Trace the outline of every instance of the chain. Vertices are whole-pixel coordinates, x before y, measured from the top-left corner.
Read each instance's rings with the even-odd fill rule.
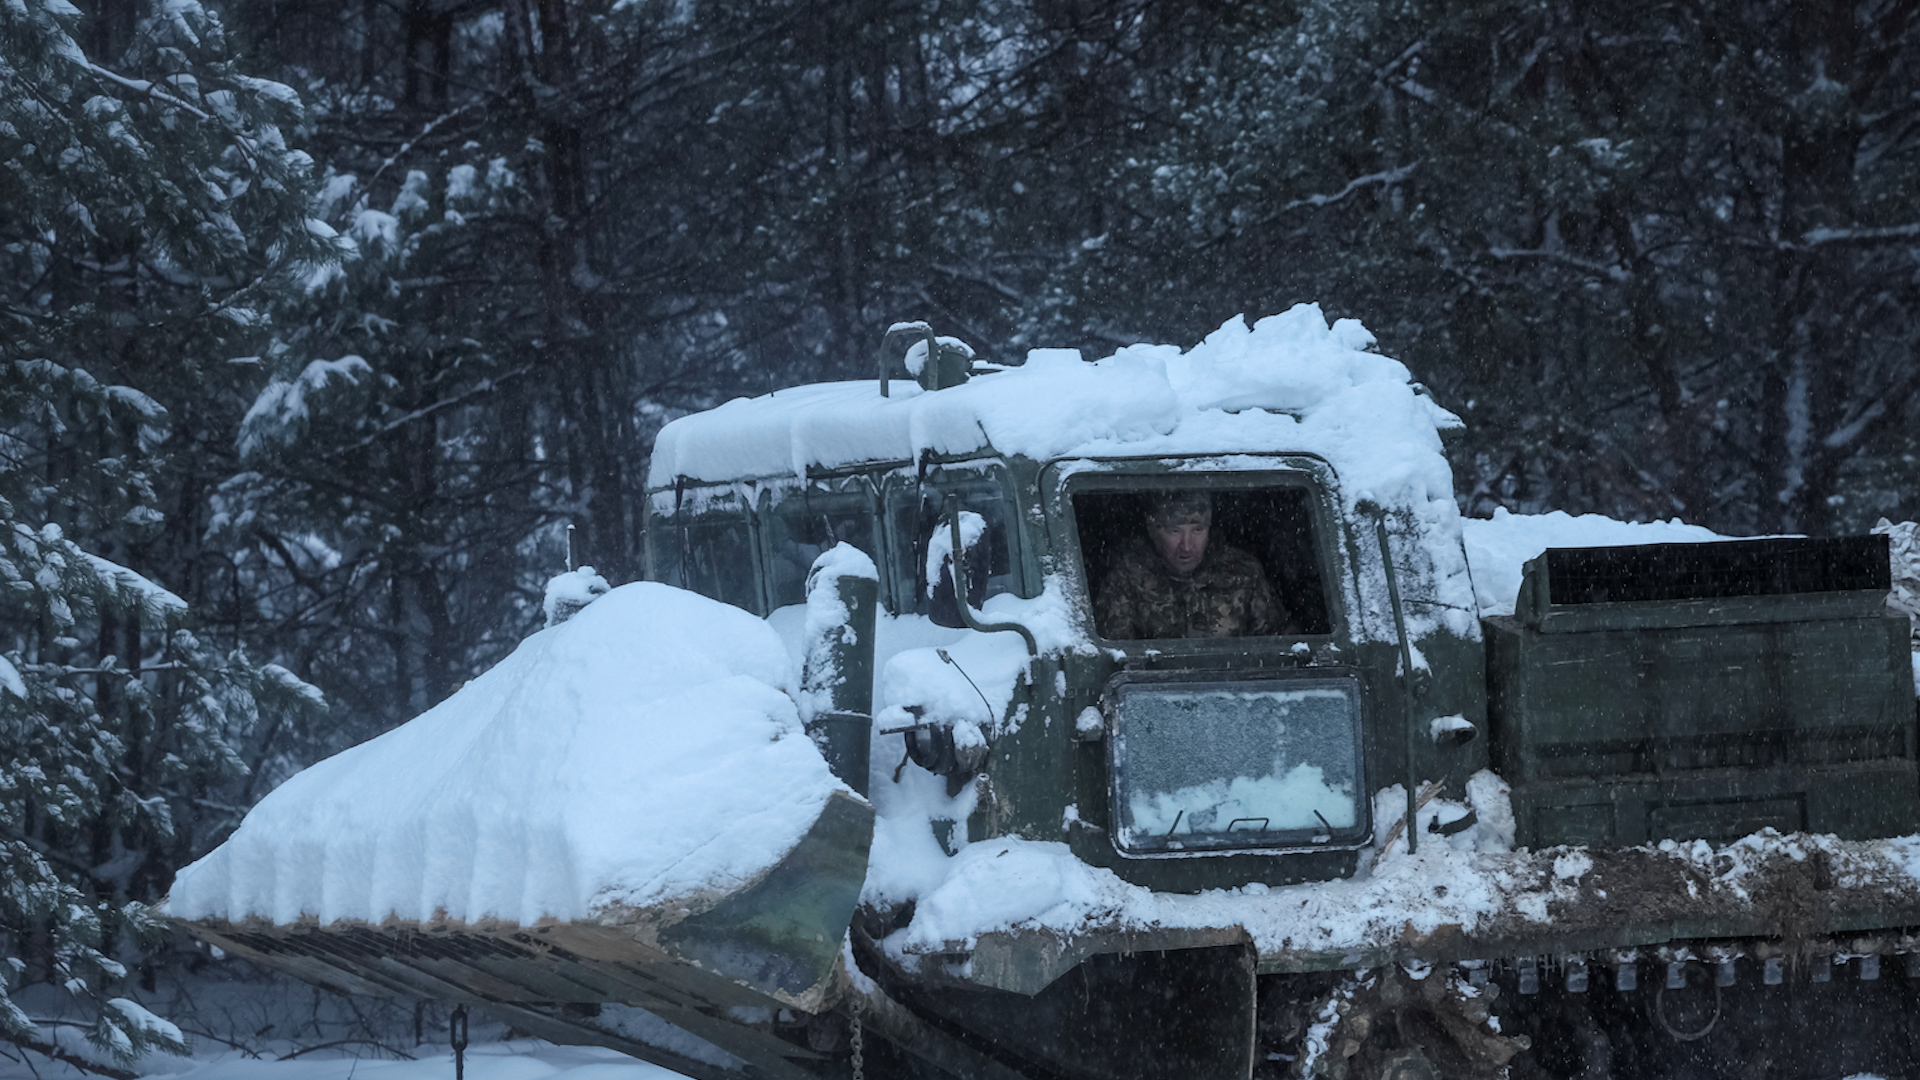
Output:
[[[851,1009],[851,1080],[865,1080],[864,1069],[864,1039],[863,1026],[860,1019],[860,1000],[855,996]]]

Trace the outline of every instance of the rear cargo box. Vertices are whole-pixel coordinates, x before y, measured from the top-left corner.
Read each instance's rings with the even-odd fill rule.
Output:
[[[1914,708],[1905,620],[1886,615],[1889,568],[1885,536],[1550,550],[1527,564],[1515,616],[1486,619],[1494,765],[1512,786],[1519,844],[1536,847],[1560,844],[1631,845],[1665,838],[1730,840],[1765,827],[1867,838],[1905,833],[1920,810]]]

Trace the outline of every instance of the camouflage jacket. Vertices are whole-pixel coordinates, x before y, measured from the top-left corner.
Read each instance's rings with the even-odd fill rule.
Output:
[[[1200,567],[1189,578],[1176,577],[1143,536],[1119,555],[1095,595],[1096,625],[1102,637],[1111,640],[1270,635],[1283,632],[1291,620],[1279,603],[1258,560],[1241,550],[1222,543],[1210,549]]]

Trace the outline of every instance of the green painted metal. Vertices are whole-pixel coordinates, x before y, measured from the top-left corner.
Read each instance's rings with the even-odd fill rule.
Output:
[[[1169,948],[1142,934],[1141,948],[1128,952],[1107,951],[1082,958],[1056,978],[1028,993],[928,982],[901,993],[916,1009],[956,1027],[991,1034],[993,1044],[1039,1066],[1036,1075],[1086,1080],[1248,1080],[1256,1060],[1257,957],[1245,941],[1201,947]]]
[[[874,814],[866,804],[838,794],[830,798],[819,819],[793,851],[751,888],[728,895],[712,908],[661,929],[659,943],[675,957],[730,978],[773,997],[797,997],[830,980],[840,953],[844,927],[850,920],[865,878]]]
[[[863,796],[867,795],[871,744],[875,630],[879,583],[875,578],[844,576],[829,580],[813,578],[809,588],[831,588],[847,612],[841,633],[830,633],[823,644],[829,654],[821,671],[810,669],[803,673],[803,684],[810,690],[825,691],[830,707],[807,720],[806,726],[835,775]]]
[[[1494,765],[1512,786],[1520,844],[1630,845],[1664,838],[1732,840],[1763,827],[1863,838],[1909,833],[1920,818],[1920,782],[1905,620],[1885,614],[1885,589],[1590,603],[1553,603],[1544,559],[1527,566],[1516,616],[1485,620]]]
[[[1407,741],[1404,820],[1407,824],[1405,832],[1408,854],[1417,853],[1419,840],[1417,794],[1419,786],[1415,770],[1418,736],[1413,722],[1414,712],[1412,687],[1415,677],[1415,672],[1406,620],[1383,509],[1375,506],[1375,530],[1388,588],[1400,661],[1399,684],[1401,689],[1403,736]]]

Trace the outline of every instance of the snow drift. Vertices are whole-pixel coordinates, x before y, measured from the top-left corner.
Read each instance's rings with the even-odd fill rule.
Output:
[[[582,920],[610,904],[641,906],[723,893],[749,883],[794,848],[839,784],[803,730],[789,694],[789,655],[767,623],[738,609],[660,584],[640,583],[613,589],[563,624],[532,635],[501,663],[410,723],[308,768],[262,800],[225,844],[178,874],[166,909],[174,918],[330,922],[343,920]]]

